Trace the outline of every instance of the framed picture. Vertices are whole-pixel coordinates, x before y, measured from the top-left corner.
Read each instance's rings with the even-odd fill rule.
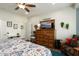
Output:
[[[7,27],[12,27],[12,21],[7,21]]]
[[[13,27],[14,29],[18,29],[18,24],[14,24]]]
[[[20,29],[23,29],[24,27],[22,24]]]

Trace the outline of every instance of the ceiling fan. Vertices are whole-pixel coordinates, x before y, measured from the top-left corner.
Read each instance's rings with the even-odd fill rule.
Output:
[[[17,10],[20,8],[26,10],[28,12],[30,12],[29,8],[32,7],[36,7],[36,5],[23,3],[17,3],[17,7],[14,9]]]

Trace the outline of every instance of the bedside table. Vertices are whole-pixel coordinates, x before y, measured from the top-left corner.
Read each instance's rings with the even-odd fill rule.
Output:
[[[36,36],[31,36],[30,39],[30,41],[34,43],[35,37]]]

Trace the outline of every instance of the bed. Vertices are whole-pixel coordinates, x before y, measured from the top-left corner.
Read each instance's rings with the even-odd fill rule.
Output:
[[[51,56],[51,51],[47,48],[46,48],[43,46],[42,46],[29,42],[26,41],[21,39],[22,38],[12,38],[14,39],[9,39],[1,41],[0,44],[0,56]]]

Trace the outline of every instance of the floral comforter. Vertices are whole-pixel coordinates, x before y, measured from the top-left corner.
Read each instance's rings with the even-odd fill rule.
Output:
[[[51,56],[51,54],[50,50],[44,47],[30,42],[26,42],[26,41],[19,38],[14,38],[16,39],[9,39],[5,41],[1,42],[0,43],[0,56]]]

